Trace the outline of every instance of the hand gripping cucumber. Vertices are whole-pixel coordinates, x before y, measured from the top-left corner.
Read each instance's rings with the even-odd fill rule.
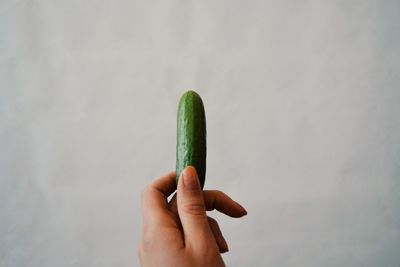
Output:
[[[195,167],[198,175],[201,186],[202,189],[205,181],[206,165],[206,121],[203,103],[201,98],[195,91],[187,91],[182,96],[178,105],[177,118],[177,135],[176,158],[176,178],[177,184],[180,175],[184,168],[190,165],[191,166]]]

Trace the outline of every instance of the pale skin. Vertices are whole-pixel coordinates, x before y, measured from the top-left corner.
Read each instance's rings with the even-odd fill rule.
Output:
[[[183,267],[225,266],[221,254],[228,251],[228,247],[216,220],[207,216],[206,212],[215,209],[229,216],[238,218],[248,214],[243,207],[221,191],[211,190],[201,190],[196,171],[193,167],[189,166],[182,173],[177,186],[174,171],[152,182],[142,193],[143,233],[143,237],[139,247],[139,257],[141,266],[146,267],[160,266]],[[177,189],[177,194],[168,202],[167,198]]]

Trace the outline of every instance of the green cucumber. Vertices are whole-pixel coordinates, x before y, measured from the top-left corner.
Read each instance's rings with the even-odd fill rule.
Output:
[[[178,184],[179,177],[184,168],[188,166],[194,166],[197,172],[202,189],[205,181],[206,165],[206,124],[205,111],[201,97],[195,91],[187,91],[182,96],[179,102],[177,113],[177,134],[176,157],[176,181]]]

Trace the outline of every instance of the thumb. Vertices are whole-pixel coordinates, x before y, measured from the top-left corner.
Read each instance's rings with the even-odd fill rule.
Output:
[[[212,243],[216,244],[211,231],[206,214],[206,210],[204,202],[203,195],[195,168],[191,166],[184,169],[179,179],[177,193],[177,201],[178,213],[183,227],[185,242],[185,246],[197,247],[198,248],[203,248],[208,246]]]

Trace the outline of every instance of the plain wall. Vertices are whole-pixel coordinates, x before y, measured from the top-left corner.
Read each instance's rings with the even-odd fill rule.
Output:
[[[398,1],[102,1],[0,0],[0,266],[62,267],[67,266],[138,266],[137,249],[141,234],[140,192],[150,181],[175,168],[176,107],[180,96],[186,89],[195,89],[204,99],[208,125],[208,164],[206,188],[222,190],[244,205],[249,215],[241,220],[211,213],[219,222],[231,250],[223,256],[228,266],[331,267],[400,267],[400,5]]]

